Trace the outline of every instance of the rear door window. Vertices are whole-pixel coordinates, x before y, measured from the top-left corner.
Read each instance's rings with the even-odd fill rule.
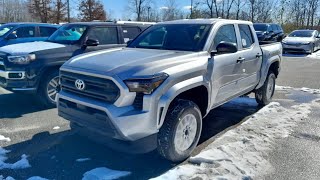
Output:
[[[213,49],[217,49],[216,48],[221,42],[225,42],[234,43],[236,45],[237,45],[237,41],[235,29],[234,25],[230,24],[229,25],[225,25],[220,27],[220,28],[217,32],[215,36],[214,41]]]
[[[118,34],[117,27],[96,27],[92,29],[91,30],[88,34],[88,38],[91,39],[96,39],[98,40],[100,45],[113,44],[118,44]]]
[[[241,24],[240,23],[239,28],[240,34],[242,47],[244,48],[248,48],[251,47],[254,42],[254,41],[251,29],[249,25]]]
[[[35,27],[33,26],[28,26],[26,27],[20,27],[13,31],[12,33],[16,35],[18,39],[19,38],[24,38],[35,37]]]
[[[40,36],[43,37],[48,37],[52,35],[57,29],[57,28],[50,27],[46,27],[40,26],[39,28],[40,32]]]
[[[140,34],[141,30],[137,27],[122,27],[123,31],[124,42],[126,42],[133,39],[138,35]]]

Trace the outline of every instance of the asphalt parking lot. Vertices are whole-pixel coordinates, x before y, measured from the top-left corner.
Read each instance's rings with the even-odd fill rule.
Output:
[[[26,179],[32,176],[39,176],[51,179],[81,179],[85,172],[97,167],[106,167],[117,170],[126,171],[130,171],[131,175],[123,179],[148,179],[159,175],[176,166],[160,158],[157,154],[153,152],[143,155],[133,155],[125,154],[113,151],[102,145],[98,144],[78,135],[72,130],[70,130],[68,122],[58,117],[56,109],[44,109],[34,97],[29,95],[16,94],[0,89],[0,134],[6,137],[10,137],[11,141],[0,141],[0,146],[11,151],[8,155],[8,162],[14,162],[20,158],[22,154],[26,154],[32,167],[19,170],[13,170],[3,169],[0,174],[5,177],[11,176],[17,179]],[[194,154],[199,152],[217,137],[230,129],[234,128],[240,123],[259,110],[256,106],[251,106],[231,103],[214,110],[210,114],[204,121],[203,131],[200,142]],[[319,59],[302,56],[287,56],[283,58],[282,67],[282,71],[277,82],[279,86],[289,86],[299,88],[306,87],[315,89],[319,89],[320,85],[320,57]],[[286,91],[277,91],[274,100],[289,105],[293,102],[297,103],[314,99],[314,95],[301,92],[294,93]],[[266,179],[286,177],[279,175],[281,168],[286,175],[287,164],[279,164],[276,160],[278,156],[269,156],[277,170],[272,174],[262,177]],[[283,146],[279,145],[276,152],[283,158],[289,158],[283,155]],[[316,148],[318,141],[307,142],[309,146]],[[311,172],[309,178],[312,179],[319,174]],[[80,158],[89,158],[89,160],[82,162],[76,160]],[[308,164],[314,166],[319,164],[314,160]],[[300,154],[299,158],[303,159],[305,156]],[[310,128],[301,129],[307,132]],[[287,146],[293,146],[293,144],[287,144]],[[314,121],[318,127],[316,119]],[[296,160],[291,163],[295,164]]]

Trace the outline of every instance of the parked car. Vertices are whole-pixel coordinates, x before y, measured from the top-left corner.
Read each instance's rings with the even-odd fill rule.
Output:
[[[112,148],[124,151],[137,152],[147,152],[157,148],[159,153],[165,158],[172,161],[181,161],[187,158],[197,145],[202,130],[202,119],[213,109],[236,97],[252,92],[256,94],[256,99],[259,104],[265,105],[270,102],[274,93],[276,79],[279,73],[282,50],[281,43],[275,42],[260,46],[251,22],[243,21],[219,19],[198,19],[196,20],[180,20],[160,23],[149,28],[132,41],[127,47],[101,51],[75,57],[65,63],[60,69],[61,90],[58,95],[58,112],[60,116],[70,121],[72,128],[79,128],[79,132],[102,135],[107,144]]]
[[[276,41],[281,42],[282,40],[285,36],[284,32],[281,27],[281,26],[277,24],[263,23],[254,23],[254,25],[253,25],[257,35],[259,41]]]
[[[81,23],[73,23],[64,25],[54,33],[44,42],[35,42],[11,45],[0,48],[0,86],[14,92],[29,92],[37,94],[46,106],[51,107],[56,105],[55,98],[56,98],[56,94],[59,90],[59,69],[62,64],[72,57],[84,53],[106,49],[126,46],[126,42],[134,38],[143,30],[149,26],[142,25],[133,25],[110,23],[96,22],[83,22]]]
[[[316,30],[296,30],[292,32],[282,41],[283,47],[283,52],[286,53],[306,53],[311,54],[316,51],[319,50],[320,46],[320,35],[318,31]]]
[[[0,47],[8,45],[21,43],[37,41],[44,41],[58,29],[60,27],[57,25],[48,24],[42,23],[8,23],[1,26],[0,27]]]

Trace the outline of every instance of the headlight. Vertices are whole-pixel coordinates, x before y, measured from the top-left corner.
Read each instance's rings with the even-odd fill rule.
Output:
[[[304,42],[300,44],[306,45],[310,44],[310,42]]]
[[[36,58],[35,54],[29,54],[27,55],[22,55],[12,56],[8,56],[8,61],[12,63],[19,64],[27,64],[36,59]]]
[[[130,92],[137,92],[141,93],[150,94],[158,88],[168,77],[169,76],[165,73],[161,73],[156,75],[145,77],[133,79],[128,79],[124,81],[127,86],[128,87]]]

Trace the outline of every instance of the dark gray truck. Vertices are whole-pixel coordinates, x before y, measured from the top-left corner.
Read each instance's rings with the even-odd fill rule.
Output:
[[[146,28],[150,26],[150,24],[135,22],[127,22],[119,21],[115,23],[111,22],[84,22],[65,24],[54,33],[44,42],[34,42],[19,44],[5,46],[0,48],[0,86],[10,91],[17,92],[26,92],[36,94],[40,97],[40,99],[46,106],[51,107],[56,105],[56,93],[60,90],[59,83],[59,70],[60,66],[72,57],[81,54],[100,50],[126,46],[126,42],[133,39]]]
[[[251,22],[244,21],[217,19],[208,20],[182,20],[160,23],[149,28],[141,34],[125,48],[118,48],[77,56],[65,63],[60,69],[61,90],[58,96],[58,114],[71,122],[71,127],[79,129],[83,132],[102,135],[110,147],[128,152],[143,150],[145,152],[156,149],[165,158],[172,161],[181,161],[187,158],[195,148],[200,137],[202,126],[202,119],[213,109],[236,97],[254,92],[257,102],[262,105],[266,105],[271,101],[275,88],[275,82],[280,70],[280,66],[282,50],[280,43],[267,44],[260,46]]]

